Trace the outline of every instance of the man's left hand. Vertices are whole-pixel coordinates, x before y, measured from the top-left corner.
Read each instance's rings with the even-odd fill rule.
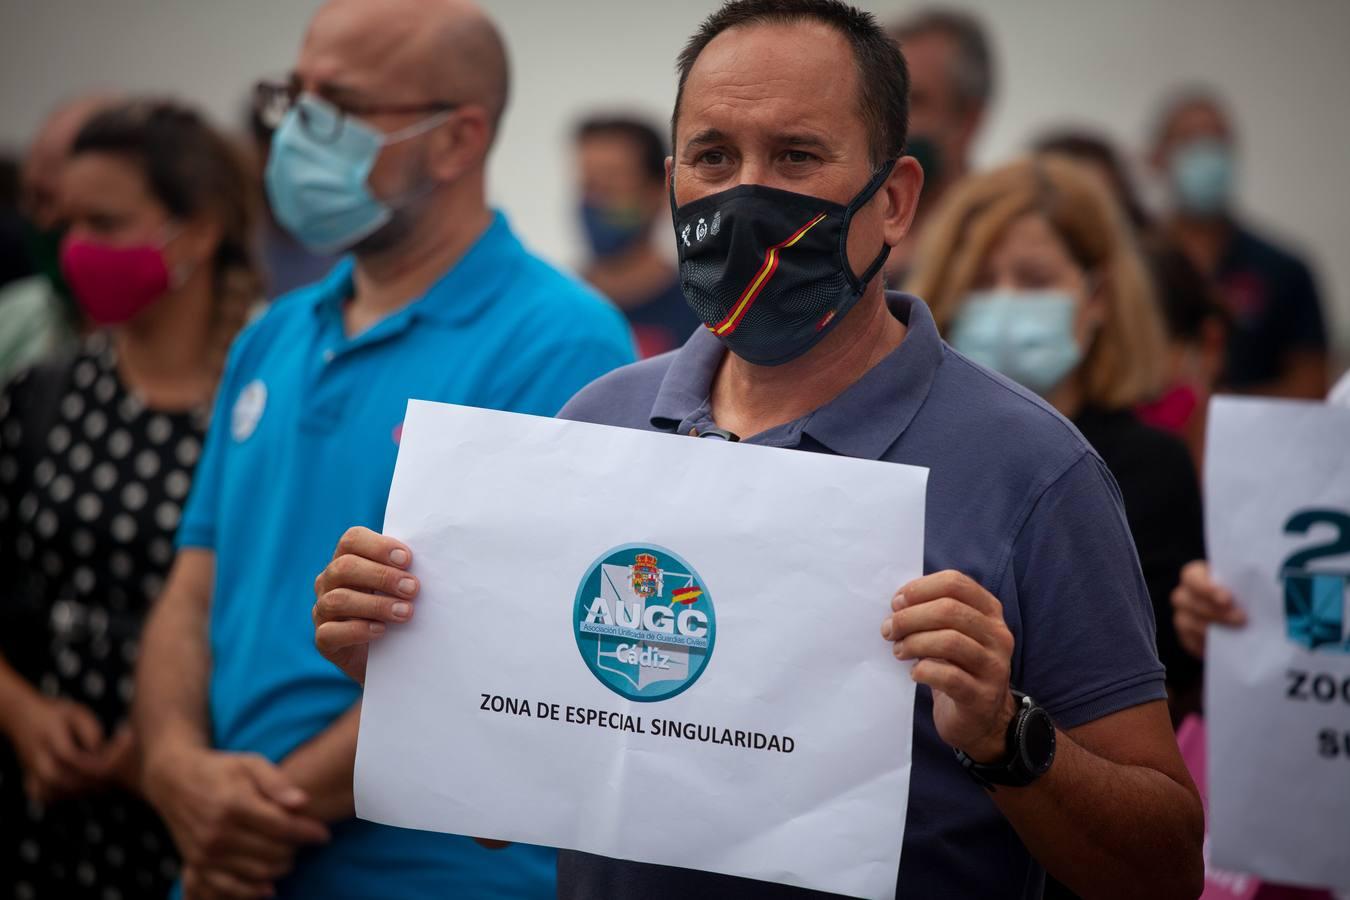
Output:
[[[881,625],[882,637],[892,642],[896,658],[917,660],[911,673],[914,680],[933,689],[933,720],[941,739],[981,763],[995,763],[1006,757],[1006,731],[1016,710],[1009,684],[1014,639],[1004,620],[1000,601],[972,579],[962,573],[948,570],[919,578],[902,587],[892,600],[892,612]]]

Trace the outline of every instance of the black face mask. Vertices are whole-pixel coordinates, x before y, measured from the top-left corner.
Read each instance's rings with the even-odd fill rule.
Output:
[[[854,273],[847,258],[848,227],[853,215],[884,185],[895,163],[887,162],[847,206],[801,194],[755,185],[742,185],[676,208],[672,184],[671,197],[684,297],[697,316],[734,354],[755,365],[778,365],[799,357],[818,343],[850,311],[883,264],[891,248],[885,244],[861,278]]]

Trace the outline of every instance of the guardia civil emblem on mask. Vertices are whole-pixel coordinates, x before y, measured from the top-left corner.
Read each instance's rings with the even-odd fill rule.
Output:
[[[628,700],[648,702],[670,699],[695,684],[712,656],[716,624],[711,595],[698,573],[675,553],[654,545],[629,544],[609,550],[588,568],[575,595],[572,624],[578,648],[588,668],[605,687]]]

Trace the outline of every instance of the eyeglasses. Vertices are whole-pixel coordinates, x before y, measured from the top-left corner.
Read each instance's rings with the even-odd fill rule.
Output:
[[[278,129],[291,108],[297,108],[301,125],[313,139],[326,143],[334,142],[341,134],[347,116],[362,118],[380,115],[430,114],[455,111],[463,104],[444,101],[432,101],[414,104],[365,104],[346,102],[341,105],[330,100],[325,100],[334,112],[334,116],[320,118],[308,114],[303,106],[296,106],[302,90],[298,81],[262,81],[256,85],[254,95],[254,109],[258,122],[271,131]]]

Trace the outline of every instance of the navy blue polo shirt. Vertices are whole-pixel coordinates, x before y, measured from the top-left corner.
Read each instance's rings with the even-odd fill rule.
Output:
[[[926,305],[911,296],[890,293],[887,301],[908,330],[902,345],[831,402],[805,417],[747,439],[751,443],[929,467],[924,572],[954,569],[967,573],[1000,599],[1016,644],[1012,665],[1012,684],[1041,702],[1061,728],[1069,729],[1135,705],[1165,699],[1164,671],[1157,657],[1152,609],[1115,483],[1102,462],[1073,426],[1032,393],[966,359],[941,341]],[[931,691],[919,685],[916,701],[910,798],[898,879],[899,894],[906,897],[1039,898],[1045,875],[990,799],[962,770],[933,726]],[[564,408],[560,417],[688,436],[714,427],[708,392],[725,350],[711,333],[701,329],[678,351],[612,372],[583,391]],[[640,864],[565,851],[559,853],[559,895],[563,900],[805,897],[808,891],[689,870]],[[888,597],[878,597],[878,623],[889,612]],[[802,528],[812,527],[809,511],[803,510]]]
[[[526,252],[499,214],[478,241],[424,296],[353,338],[345,335],[341,308],[352,293],[352,263],[346,260],[322,281],[277,301],[264,317],[241,333],[230,354],[204,452],[178,536],[179,545],[214,551],[215,577],[210,623],[211,662],[210,717],[215,748],[257,752],[277,762],[330,725],[359,698],[359,688],[319,655],[313,644],[313,583],[346,527],[381,527],[407,400],[417,398],[550,416],[593,378],[634,359],[630,333],[620,313],[584,286]],[[464,837],[401,830],[353,820],[337,827],[331,844],[300,854],[294,873],[277,886],[285,897],[553,897],[554,852],[523,845],[493,852]]]

